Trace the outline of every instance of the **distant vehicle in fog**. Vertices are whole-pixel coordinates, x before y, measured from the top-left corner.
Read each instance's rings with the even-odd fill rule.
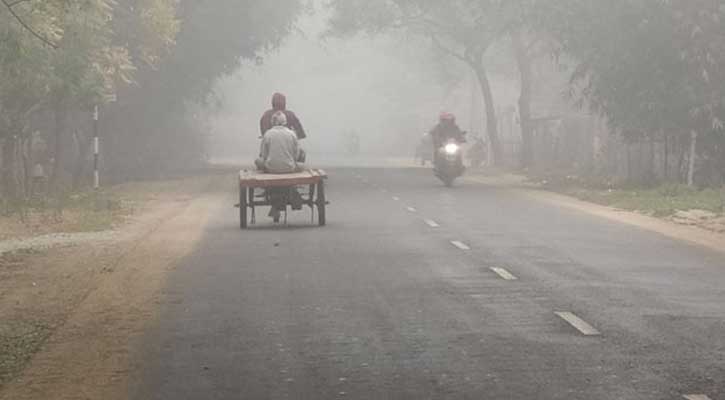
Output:
[[[415,154],[415,161],[420,163],[420,165],[425,166],[429,163],[433,163],[434,148],[432,138],[430,134],[426,133],[421,138],[416,147]]]
[[[345,151],[348,156],[356,156],[360,154],[361,147],[360,142],[360,138],[359,134],[355,131],[348,131],[344,136],[344,143]]]
[[[482,166],[486,163],[488,156],[488,147],[487,143],[483,137],[479,135],[475,135],[471,146],[468,150],[466,155],[470,166],[474,168],[478,168]]]
[[[443,181],[446,186],[452,186],[454,181],[465,173],[465,167],[463,161],[463,150],[462,146],[466,141],[466,133],[457,126],[455,117],[452,113],[444,112],[440,114],[438,124],[431,130],[430,134],[434,147],[434,172],[437,177]]]

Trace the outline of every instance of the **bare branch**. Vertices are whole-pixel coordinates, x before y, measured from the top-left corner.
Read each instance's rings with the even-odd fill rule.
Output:
[[[0,0],[6,7],[10,13],[24,29],[31,33],[35,37],[47,45],[54,49],[58,49],[58,45],[49,40],[42,35],[37,32],[24,21],[15,11],[13,7],[19,4],[29,0],[17,0],[13,2],[9,2],[8,0]]]
[[[464,55],[459,54],[458,52],[443,45],[435,34],[431,33],[430,36],[433,43],[437,48],[445,53],[454,57],[466,63],[470,63],[470,60]]]
[[[29,0],[15,0],[17,1],[7,4],[10,7],[14,7],[19,4],[24,2],[31,1]]]

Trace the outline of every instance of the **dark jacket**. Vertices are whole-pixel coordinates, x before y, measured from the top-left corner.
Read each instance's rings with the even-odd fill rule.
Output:
[[[279,111],[283,111],[287,119],[287,127],[293,130],[299,139],[303,139],[307,137],[303,127],[297,116],[293,112],[286,109],[286,97],[283,95],[278,93],[273,96],[272,103],[272,108],[264,113],[260,121],[260,130],[262,137],[270,129],[272,128],[272,116]]]
[[[443,121],[438,124],[431,130],[430,135],[432,136],[435,148],[439,148],[449,139],[453,139],[460,143],[466,143],[465,135],[462,130],[458,127],[456,123],[452,121]]]

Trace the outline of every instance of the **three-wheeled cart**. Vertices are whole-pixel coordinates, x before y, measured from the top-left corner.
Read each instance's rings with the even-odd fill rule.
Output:
[[[322,170],[312,169],[303,172],[291,174],[269,174],[258,171],[241,171],[239,177],[239,206],[240,228],[245,230],[250,224],[256,224],[256,207],[274,206],[284,212],[286,221],[287,211],[293,204],[287,196],[275,196],[275,193],[282,193],[286,190],[297,190],[301,197],[301,204],[311,208],[313,223],[316,209],[319,226],[324,226],[326,222],[326,207],[328,203],[325,196],[325,181],[328,175]]]

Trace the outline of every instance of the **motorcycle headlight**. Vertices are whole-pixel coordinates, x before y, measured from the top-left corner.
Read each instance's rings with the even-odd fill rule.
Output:
[[[455,154],[459,151],[459,147],[457,144],[451,143],[449,144],[447,144],[444,149],[445,149],[446,154],[450,155],[454,155]]]

